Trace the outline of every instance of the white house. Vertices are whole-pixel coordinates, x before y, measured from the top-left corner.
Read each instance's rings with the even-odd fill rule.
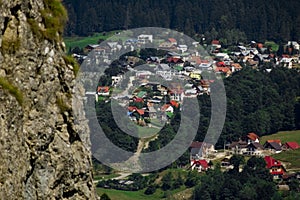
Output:
[[[141,78],[148,78],[151,77],[149,76],[153,74],[149,71],[137,71],[136,73],[136,77]]]
[[[287,45],[289,46],[292,45],[295,50],[299,50],[300,48],[300,44],[299,46],[298,42],[294,41],[289,41]]]
[[[153,42],[153,35],[150,35],[142,34],[138,36],[138,42],[142,44],[151,43]]]
[[[110,77],[112,78],[112,85],[115,85],[119,83],[122,79],[122,75],[118,75],[120,76],[114,76]]]
[[[221,60],[224,60],[222,61],[227,60],[229,59],[229,55],[225,53],[217,53],[215,56]]]
[[[285,68],[286,67],[290,69],[292,68],[293,64],[293,58],[283,58],[280,60],[280,64],[281,62]]]
[[[177,49],[183,53],[187,51],[188,48],[187,45],[178,45]]]

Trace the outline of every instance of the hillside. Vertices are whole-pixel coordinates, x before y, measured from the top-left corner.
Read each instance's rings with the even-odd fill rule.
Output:
[[[289,171],[299,171],[300,169],[300,149],[296,149],[298,150],[288,151],[284,151],[278,154],[274,154],[273,157],[285,163],[288,170]],[[279,132],[275,134],[264,136],[263,136],[260,141],[263,145],[266,140],[277,139],[281,140],[282,144],[286,143],[284,142],[294,141],[298,142],[299,145],[300,143],[300,130],[295,130],[297,131],[285,131]]]
[[[69,21],[66,30],[66,35],[70,36],[74,35],[81,36],[91,35],[97,32],[153,26],[169,28],[183,32],[191,36],[198,34],[204,34],[207,40],[219,38],[225,43],[233,43],[243,39],[263,41],[267,39],[279,41],[296,40],[300,40],[300,17],[298,13],[300,6],[300,2],[292,0],[282,1],[278,1],[268,0],[264,1],[258,0],[249,1],[245,0],[232,0],[228,1],[214,0],[200,0],[196,1],[186,0],[167,0],[162,2],[157,0],[137,0],[110,0],[106,1],[94,0],[78,1],[80,0],[64,0],[63,2],[68,10],[69,16]]]
[[[265,143],[265,141],[274,139],[274,140],[278,139],[281,140],[282,144],[287,143],[285,142],[295,141],[299,143],[300,145],[300,130],[296,130],[294,131],[281,131],[275,134],[268,135],[262,136],[260,140],[260,143],[263,144]]]

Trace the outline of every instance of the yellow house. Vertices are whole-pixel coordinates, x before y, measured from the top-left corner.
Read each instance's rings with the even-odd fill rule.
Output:
[[[198,72],[191,72],[189,76],[193,79],[200,80],[201,80],[201,74]]]

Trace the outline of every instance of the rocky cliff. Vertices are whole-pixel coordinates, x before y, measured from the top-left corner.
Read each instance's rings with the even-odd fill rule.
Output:
[[[75,80],[78,67],[74,63],[72,59],[64,55],[65,46],[61,39],[62,30],[67,17],[65,10],[62,6],[60,0],[0,0],[0,103],[0,199],[91,199],[95,198],[92,180],[92,168],[90,150],[86,144],[88,140],[86,124],[80,125],[74,123],[75,112],[72,108],[72,103],[76,102],[80,108],[80,101],[74,101],[75,85]]]

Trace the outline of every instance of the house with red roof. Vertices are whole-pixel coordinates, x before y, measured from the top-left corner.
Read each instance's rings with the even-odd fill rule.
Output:
[[[170,105],[172,104],[165,104],[161,107],[161,111],[166,112],[172,112],[173,113],[174,112],[174,108]]]
[[[262,43],[257,43],[257,48],[261,49],[262,48],[264,47]]]
[[[222,47],[219,40],[212,40],[211,44],[213,48],[216,53],[220,51],[218,50]]]
[[[173,107],[178,108],[179,107],[179,103],[177,101],[173,100],[171,100],[170,103]]]
[[[209,168],[208,162],[206,160],[202,159],[200,160],[192,160],[191,163],[191,169],[193,170],[197,170],[199,172],[207,171]]]
[[[128,109],[127,115],[128,115],[130,119],[135,121],[141,119],[143,119],[145,114],[145,109],[139,109],[135,106],[129,106]]]
[[[226,67],[226,66],[224,61],[220,61],[216,63],[216,66],[219,67]]]
[[[217,73],[226,74],[224,75],[229,76],[231,73],[231,71],[229,67],[217,67],[213,70]]]
[[[299,149],[300,147],[298,143],[296,142],[287,142],[283,145],[284,149],[291,150]]]
[[[173,45],[177,45],[177,40],[174,38],[168,38],[168,42],[172,44]]]
[[[110,90],[109,86],[98,86],[97,89],[97,94],[103,96],[109,96],[109,88]]]
[[[184,62],[181,58],[175,57],[171,57],[167,58],[167,61],[170,63],[176,63],[174,64],[184,63]]]
[[[142,116],[144,115],[145,111],[144,109],[138,109],[136,110],[139,115]]]
[[[133,112],[138,109],[136,106],[129,106],[128,109],[129,112]]]
[[[268,168],[270,172],[274,179],[278,179],[283,177],[282,176],[286,173],[286,170],[280,161],[277,160],[270,156],[265,156],[264,159],[266,163],[266,168]]]
[[[133,102],[139,103],[143,103],[144,101],[144,99],[139,97],[134,96],[133,99],[132,97]]]

